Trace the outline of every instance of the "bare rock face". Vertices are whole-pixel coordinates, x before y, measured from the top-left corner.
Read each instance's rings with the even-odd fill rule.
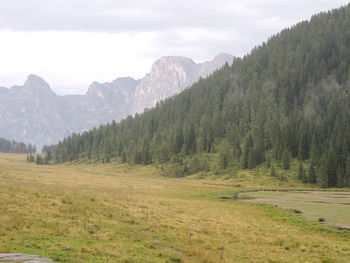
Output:
[[[4,87],[0,87],[0,96],[6,94],[8,91],[8,89]]]
[[[39,77],[31,74],[23,86],[15,86],[0,96],[0,136],[9,139],[14,139],[19,141],[38,145],[56,143],[57,138],[62,138],[70,133],[70,129],[60,114],[60,106],[57,95],[53,92],[45,81]]]
[[[136,88],[135,95],[134,112],[142,112],[145,108],[149,108],[155,106],[157,102],[165,99],[182,91],[186,88],[190,86],[201,77],[204,78],[218,69],[225,65],[225,63],[232,64],[233,58],[231,55],[225,54],[220,54],[214,58],[214,60],[196,64],[193,60],[184,57],[174,56],[162,57],[153,64],[150,74],[149,72],[144,78],[142,78]]]
[[[53,263],[53,261],[49,259],[44,258],[34,255],[16,254],[1,254],[0,252],[0,263],[43,263]]]
[[[67,105],[66,109],[68,110],[67,123],[69,123],[72,131],[80,132],[112,121],[113,119],[118,121],[130,114],[130,105],[133,103],[135,90],[138,81],[128,77],[125,78],[119,78],[111,82],[102,83],[94,82],[90,85],[87,92],[78,103],[73,103],[77,106],[75,110],[71,110],[71,106]]]
[[[35,144],[40,151],[42,146],[56,143],[73,132],[81,132],[112,121],[119,121],[129,115],[142,112],[146,108],[154,107],[156,103],[180,92],[194,83],[201,77],[205,77],[221,67],[226,63],[232,64],[233,56],[226,54],[220,54],[210,61],[197,63],[188,58],[176,56],[163,57],[154,62],[150,72],[139,81],[129,77],[118,78],[111,82],[100,83],[94,82],[90,85],[85,95],[78,95],[58,96],[51,89],[48,83],[38,76],[30,75],[23,86],[14,86],[9,89],[0,87],[0,137],[11,139],[21,142]]]

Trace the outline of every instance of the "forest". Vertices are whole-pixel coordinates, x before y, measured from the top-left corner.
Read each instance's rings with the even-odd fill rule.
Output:
[[[113,122],[79,134],[73,134],[57,144],[43,147],[46,163],[60,163],[80,160],[142,164],[146,165],[154,163],[171,165],[176,170],[176,176],[185,176],[208,168],[207,159],[218,155],[221,170],[237,165],[242,169],[252,169],[263,164],[268,165],[274,175],[274,164],[279,163],[284,169],[289,170],[291,158],[299,161],[299,177],[303,182],[317,184],[322,187],[341,187],[350,186],[350,66],[350,5],[344,7],[313,16],[309,21],[301,22],[273,36],[242,58],[235,58],[232,65],[227,64],[221,69],[177,95],[159,103],[156,107],[135,116],[130,116],[119,123]]]
[[[0,152],[5,153],[34,153],[36,152],[36,148],[34,145],[22,143],[17,142],[13,140],[9,140],[1,138],[0,139]]]

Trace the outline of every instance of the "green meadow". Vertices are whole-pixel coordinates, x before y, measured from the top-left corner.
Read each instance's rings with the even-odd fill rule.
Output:
[[[325,198],[311,192],[300,197],[297,193],[264,192],[246,193],[260,199],[278,200],[287,199],[295,200],[289,206],[277,205],[270,201],[265,204],[250,202],[234,198],[236,193],[267,188],[277,190],[302,188],[301,184],[292,177],[285,182],[265,175],[257,175],[255,171],[246,170],[233,177],[225,176],[221,177],[196,175],[183,178],[170,178],[161,176],[162,172],[155,166],[132,166],[116,164],[85,164],[39,165],[26,163],[23,155],[0,154],[0,253],[22,253],[35,254],[50,258],[56,262],[86,263],[107,262],[119,263],[196,262],[205,263],[244,262],[350,262],[350,232],[336,228],[312,219],[321,216],[321,212],[312,216],[306,217],[307,209],[298,206],[305,205],[317,210],[323,210],[307,200],[316,201]],[[347,198],[340,196],[328,199],[335,203],[328,207],[337,207],[339,203],[347,203]],[[339,215],[339,220],[347,220],[349,214]],[[295,213],[294,209],[302,209],[302,214]],[[333,219],[325,215],[326,222]]]

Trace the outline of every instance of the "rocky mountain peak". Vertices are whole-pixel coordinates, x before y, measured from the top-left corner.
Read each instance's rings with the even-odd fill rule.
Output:
[[[49,85],[45,80],[38,76],[33,74],[32,74],[28,76],[27,79],[22,87],[23,90],[30,94],[35,94],[39,95],[44,93],[48,95],[55,95],[55,94],[51,89]]]
[[[95,81],[90,84],[86,93],[87,96],[94,96],[101,97],[105,96],[102,94],[104,93],[103,90],[105,85],[100,83],[96,81]]]
[[[134,90],[138,82],[138,81],[130,77],[121,77],[116,79],[110,83],[113,88],[116,89],[127,91],[131,91]]]
[[[182,69],[186,71],[191,70],[194,65],[195,67],[196,63],[191,59],[179,56],[164,56],[159,59],[153,63],[151,70],[151,72],[158,74],[165,72],[169,73],[169,71],[181,71]]]
[[[24,85],[27,86],[34,86],[43,87],[47,87],[49,86],[47,82],[42,78],[36,75],[32,74],[31,74],[29,75],[28,75],[27,79]]]
[[[195,63],[192,59],[180,56],[162,56],[162,57],[154,62],[153,65],[155,65],[159,63],[182,63],[195,64]]]
[[[230,64],[233,62],[233,56],[229,54],[225,53],[221,53],[219,54],[213,59],[217,61],[218,60],[224,61]]]
[[[201,63],[196,63],[191,59],[179,56],[168,56],[162,57],[153,63],[150,73],[145,76],[139,83],[136,88],[135,95],[135,105],[134,112],[141,112],[143,109],[155,106],[157,102],[180,92],[194,83],[201,77],[205,77],[223,66],[227,61],[230,65],[234,59],[231,55],[222,53],[216,56],[214,60]]]

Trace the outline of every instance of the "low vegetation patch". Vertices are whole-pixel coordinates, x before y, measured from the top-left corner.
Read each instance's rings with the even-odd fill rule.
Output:
[[[347,208],[350,204],[350,192],[340,191],[254,191],[256,192],[241,193],[239,196],[240,199],[252,202],[266,203],[279,206],[279,207],[291,209],[296,213],[301,214],[307,218],[316,221],[343,228],[343,229],[350,228],[350,209]]]

